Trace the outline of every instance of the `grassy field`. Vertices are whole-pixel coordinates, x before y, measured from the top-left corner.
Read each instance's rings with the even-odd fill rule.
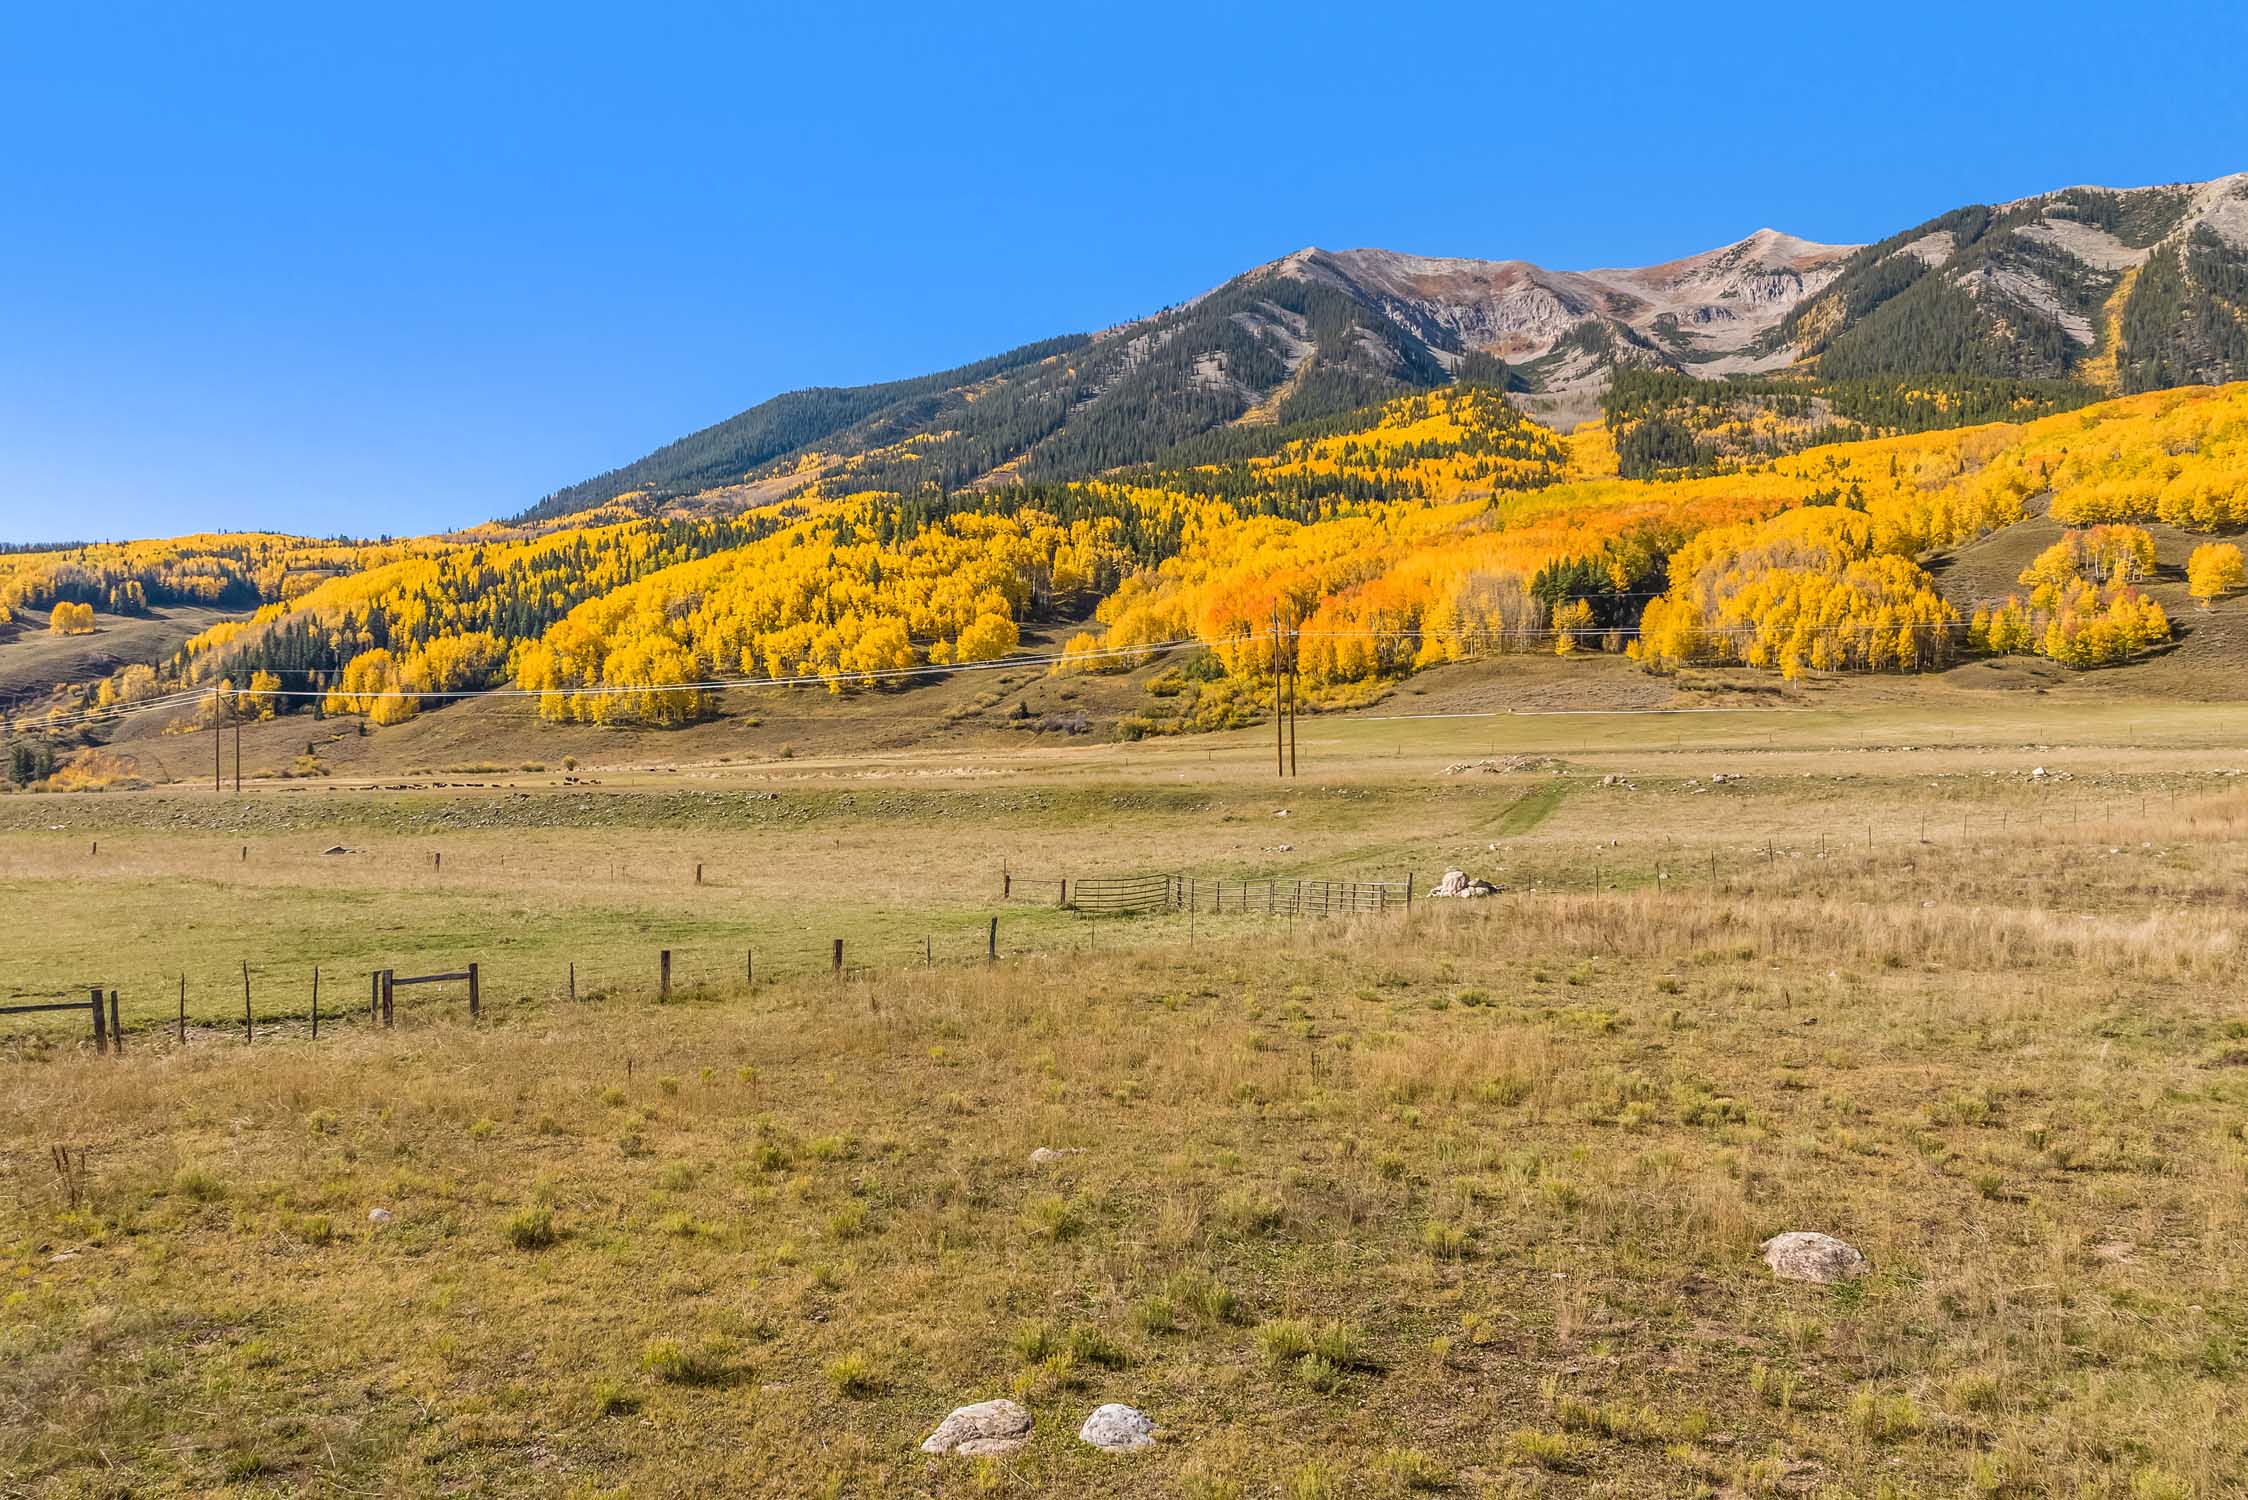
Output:
[[[580,773],[431,772],[405,791],[353,781],[0,800],[0,896],[11,916],[2,992],[116,987],[135,1037],[122,1060],[92,1057],[71,1027],[12,1022],[1,1111],[0,1495],[1107,1495],[1310,1499],[1373,1494],[2221,1497],[2247,1486],[2248,1008],[2239,1000],[2247,797],[2229,708],[1940,690],[1702,714],[1407,719],[1415,700],[1303,727],[1304,777],[1281,787],[1254,735],[1140,745],[664,764],[634,739]],[[1504,884],[1500,897],[1354,920],[1080,916],[1038,881],[1152,869],[1216,878],[1437,874],[1452,865]],[[443,967],[484,964],[486,1021],[419,990],[389,1032],[350,1019],[303,1036],[312,966],[341,1006],[363,1003],[369,968]],[[916,1447],[951,1407],[1008,1394],[1033,1410],[1033,1442],[1005,1459],[929,1459]],[[1792,1228],[1832,1232],[1866,1252],[1873,1274],[1833,1288],[1774,1280],[1757,1245]],[[1102,1401],[1141,1406],[1161,1427],[1152,1451],[1102,1456],[1073,1435]],[[199,1029],[183,1049],[165,1035],[183,974]],[[259,996],[260,1043],[239,1039],[242,962]],[[1437,678],[1424,701],[1450,714],[1483,689]],[[668,946],[681,992],[655,1001],[655,951]],[[840,935],[854,971],[823,973]],[[993,913],[1005,957],[980,960]]]
[[[96,628],[91,634],[59,636],[47,632],[42,619],[24,621],[0,633],[0,701],[31,697],[57,682],[83,682],[104,676],[131,662],[153,665],[166,659],[191,636],[230,616],[216,609],[186,605],[156,608],[141,616],[97,615]]]

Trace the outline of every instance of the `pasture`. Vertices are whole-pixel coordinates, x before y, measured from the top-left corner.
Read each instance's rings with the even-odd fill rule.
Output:
[[[1342,1496],[1346,1494],[2218,1497],[2248,1483],[2248,1309],[2236,1247],[2248,1206],[2248,1010],[2240,999],[2245,754],[2231,707],[1923,692],[1806,711],[1405,720],[1400,712],[1303,722],[1301,777],[1274,781],[1269,737],[664,765],[639,738],[579,774],[432,771],[415,781],[0,798],[0,896],[11,915],[0,998],[117,989],[129,1047],[95,1058],[78,1022],[16,1021],[4,1057],[0,1469],[22,1495],[307,1494]],[[1092,916],[1061,908],[1039,881],[1164,870],[1216,880],[1415,874],[1422,891],[1451,866],[1502,884],[1500,895],[1374,917]],[[1032,1442],[1006,1457],[932,1459],[916,1447],[952,1407],[1004,1394],[1032,1410]],[[1864,1251],[1872,1274],[1831,1288],[1775,1281],[1757,1245],[1794,1228],[1832,1232]],[[420,990],[386,1031],[363,1020],[369,969],[415,972],[480,962],[485,1016]],[[1156,1447],[1111,1457],[1076,1442],[1076,1424],[1107,1400],[1153,1415]],[[240,1036],[242,964],[258,997],[258,1040]],[[312,967],[323,971],[322,1036],[305,1036]],[[191,999],[188,1044],[171,1039],[181,978]],[[656,997],[659,950],[674,952],[674,996]]]

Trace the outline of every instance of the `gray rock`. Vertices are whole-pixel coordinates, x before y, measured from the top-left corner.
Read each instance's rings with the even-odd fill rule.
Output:
[[[922,1451],[935,1454],[950,1453],[967,1457],[999,1455],[1014,1451],[1027,1443],[1033,1422],[1027,1410],[1012,1400],[1001,1398],[954,1409],[921,1447]]]
[[[1764,1242],[1760,1249],[1769,1268],[1781,1279],[1831,1284],[1864,1276],[1871,1267],[1857,1248],[1823,1233],[1797,1231],[1780,1234]]]
[[[1152,1419],[1142,1412],[1127,1405],[1111,1403],[1100,1406],[1087,1418],[1079,1433],[1080,1440],[1109,1453],[1123,1453],[1153,1446],[1156,1429]]]
[[[1034,1165],[1048,1165],[1065,1157],[1083,1153],[1083,1148],[1054,1148],[1042,1146],[1034,1149],[1030,1156],[1030,1162]]]
[[[368,1216],[370,1222],[377,1225],[385,1224],[391,1222],[394,1216],[389,1209],[377,1206],[370,1209]]]
[[[1464,871],[1453,869],[1447,871],[1430,895],[1437,897],[1471,899],[1486,897],[1496,893],[1497,887],[1486,881],[1468,876]]]

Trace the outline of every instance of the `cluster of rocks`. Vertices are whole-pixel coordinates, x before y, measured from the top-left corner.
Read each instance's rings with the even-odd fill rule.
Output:
[[[922,1452],[970,1457],[995,1456],[1015,1451],[1028,1443],[1033,1424],[1030,1413],[1017,1402],[1002,1398],[956,1408],[921,1445]],[[1106,1453],[1128,1453],[1154,1445],[1157,1429],[1152,1419],[1140,1410],[1117,1402],[1096,1407],[1079,1429],[1079,1440]]]
[[[999,1398],[955,1408],[920,1445],[925,1453],[973,1458],[1006,1455],[1027,1445],[1034,1425],[1030,1411],[1014,1400]],[[1766,1240],[1760,1248],[1767,1266],[1780,1279],[1832,1285],[1864,1276],[1872,1269],[1863,1254],[1846,1242],[1817,1231],[1789,1231]],[[1107,1454],[1130,1453],[1153,1446],[1159,1432],[1154,1420],[1144,1412],[1123,1403],[1105,1403],[1092,1410],[1078,1429],[1078,1440]],[[1041,1147],[1032,1160],[1048,1163],[1062,1153]]]
[[[1453,763],[1444,767],[1444,775],[1457,775],[1475,773],[1500,774],[1521,774],[1535,772],[1549,772],[1555,775],[1566,774],[1567,762],[1553,757],[1529,755],[1503,757]]]
[[[1436,897],[1472,899],[1487,897],[1498,893],[1505,888],[1471,876],[1458,869],[1449,869],[1430,894]]]

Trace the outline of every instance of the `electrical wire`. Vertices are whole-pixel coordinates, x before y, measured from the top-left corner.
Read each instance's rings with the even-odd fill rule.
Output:
[[[16,734],[76,728],[142,713],[172,710],[224,696],[237,703],[244,697],[306,700],[341,696],[356,702],[411,699],[417,702],[546,698],[550,694],[601,696],[645,696],[650,694],[867,685],[933,679],[966,674],[1126,660],[1190,648],[1249,647],[1274,640],[1270,633],[1252,632],[1222,637],[1188,637],[1087,651],[1022,654],[969,663],[926,663],[908,667],[829,673],[815,672],[756,677],[716,677],[688,682],[657,684],[588,684],[549,688],[502,686],[484,689],[343,691],[334,688],[184,689],[155,698],[30,718],[21,728],[0,720]],[[1640,626],[1546,628],[1478,633],[1468,637],[1469,644],[1642,637]],[[1455,633],[1402,627],[1390,630],[1292,630],[1284,635],[1290,645],[1305,640],[1417,641]],[[1864,628],[1829,623],[1790,630],[1789,636],[1861,633]],[[1950,636],[1963,627],[1935,622],[1906,622],[1890,630],[1934,631]],[[1738,646],[1755,633],[1746,629],[1712,633]]]

